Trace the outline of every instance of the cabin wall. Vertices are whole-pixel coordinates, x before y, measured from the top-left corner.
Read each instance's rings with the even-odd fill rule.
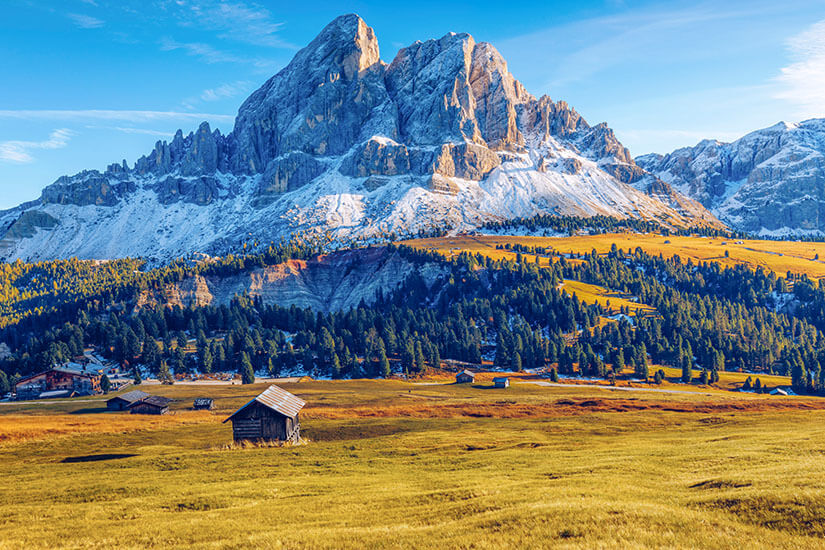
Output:
[[[285,416],[259,404],[255,403],[239,413],[232,419],[233,427],[233,437],[236,441],[250,439],[260,439],[284,441],[294,428],[297,423],[297,416],[295,419]]]

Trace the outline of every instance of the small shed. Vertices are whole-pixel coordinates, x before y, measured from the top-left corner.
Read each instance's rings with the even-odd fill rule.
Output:
[[[107,400],[107,409],[111,411],[123,411],[129,408],[129,406],[150,396],[151,395],[140,390],[134,390]]]
[[[301,399],[277,386],[273,385],[239,409],[223,422],[231,420],[233,425],[233,437],[235,441],[251,440],[298,441],[300,437],[299,413],[306,403]]]
[[[172,400],[171,399],[159,396],[150,395],[142,400],[132,403],[129,407],[131,414],[142,414],[161,415],[169,413],[169,404]]]
[[[494,384],[496,388],[507,388],[510,386],[509,379],[508,377],[494,377],[493,380]]]
[[[196,410],[213,410],[214,406],[213,399],[209,398],[202,397],[194,399],[193,408]]]
[[[466,369],[456,374],[456,383],[470,383],[474,382],[475,378],[475,373]]]

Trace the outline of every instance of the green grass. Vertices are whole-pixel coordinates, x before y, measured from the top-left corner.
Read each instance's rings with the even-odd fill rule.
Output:
[[[0,444],[4,482],[0,486],[0,548],[540,548],[649,547],[776,548],[825,547],[825,489],[820,482],[825,472],[825,410],[733,410],[731,403],[809,403],[813,401],[754,397],[642,394],[617,395],[587,387],[549,388],[516,383],[508,390],[487,390],[478,385],[415,386],[396,381],[306,382],[288,387],[310,402],[302,421],[306,445],[274,448],[228,448],[232,428],[220,422],[227,412],[262,389],[238,386],[150,388],[179,398],[174,415],[157,420],[115,413],[73,414],[72,404],[53,404],[47,412],[32,405],[0,418],[0,433],[21,416],[44,424],[76,421],[78,430],[57,436],[38,434]],[[195,394],[218,396],[219,410],[210,415],[183,410]],[[645,411],[601,412],[583,399],[622,410],[630,405],[651,407]],[[110,423],[113,429],[90,433],[79,431],[88,423]],[[523,413],[510,418],[490,412],[517,410]],[[462,411],[452,418],[445,411]]]

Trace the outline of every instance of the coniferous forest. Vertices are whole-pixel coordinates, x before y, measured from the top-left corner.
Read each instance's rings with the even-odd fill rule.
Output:
[[[825,287],[805,277],[783,276],[739,266],[730,269],[715,263],[696,264],[649,255],[640,249],[557,258],[547,266],[538,267],[538,257],[548,257],[547,250],[516,247],[515,260],[497,260],[464,252],[451,259],[402,245],[388,248],[417,268],[392,292],[379,293],[374,302],[345,311],[327,313],[263,303],[259,296],[239,295],[229,305],[190,307],[149,304],[136,308],[136,298],[142,291],[198,274],[228,275],[319,253],[314,247],[284,242],[258,254],[230,256],[207,261],[179,260],[168,266],[142,271],[140,261],[126,259],[95,266],[77,260],[5,265],[2,339],[12,351],[2,361],[1,389],[7,389],[15,377],[43,370],[81,354],[89,346],[110,359],[166,379],[173,373],[230,371],[252,380],[255,371],[276,374],[297,369],[329,377],[383,377],[399,371],[412,376],[446,359],[477,364],[486,359],[505,370],[546,369],[553,375],[613,378],[624,368],[632,368],[635,378],[655,380],[659,376],[649,365],[668,365],[682,370],[682,381],[713,383],[724,370],[791,375],[797,392],[820,393],[825,387],[825,337]],[[655,309],[653,315],[616,315],[610,322],[601,322],[609,314],[598,304],[587,305],[561,287],[563,280],[578,280],[622,292]],[[421,274],[424,265],[438,265],[441,275],[428,281]],[[182,351],[194,338],[197,352],[186,354]]]

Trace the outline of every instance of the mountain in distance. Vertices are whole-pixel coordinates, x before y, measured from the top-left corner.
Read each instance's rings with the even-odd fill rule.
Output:
[[[544,214],[591,216],[596,214],[653,220],[672,227],[721,225],[708,211],[638,165],[605,124],[591,126],[565,102],[531,96],[508,71],[506,62],[491,44],[475,42],[471,35],[454,33],[403,48],[389,65],[380,59],[376,34],[356,14],[337,17],[280,72],[268,80],[241,105],[233,131],[225,136],[205,123],[187,136],[179,130],[170,142],[158,142],[153,151],[130,166],[124,161],[102,171],[90,170],[61,178],[44,189],[39,199],[0,213],[0,257],[4,259],[103,258],[139,256],[161,261],[195,252],[221,253],[247,241],[269,242],[296,232],[310,232],[337,242],[411,235],[442,229],[465,231],[490,221]]]
[[[692,147],[681,148],[667,155],[649,154],[634,159],[638,165],[665,181],[680,192],[700,202],[720,219],[735,228],[768,236],[825,235],[825,119],[812,119],[799,123],[791,124],[782,122],[768,128],[753,132],[729,144],[707,139]]]

